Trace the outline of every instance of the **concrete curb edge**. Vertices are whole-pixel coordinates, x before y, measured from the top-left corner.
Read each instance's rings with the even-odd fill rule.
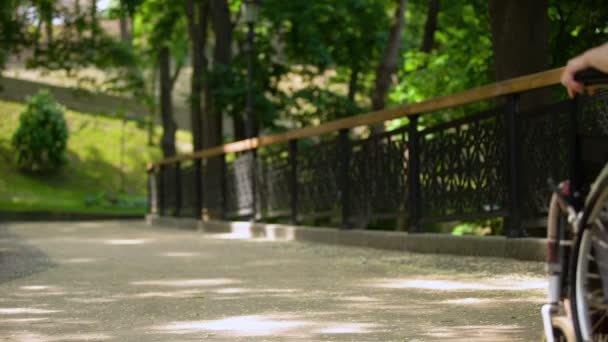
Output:
[[[305,241],[393,250],[398,250],[422,253],[435,253],[457,255],[509,258],[534,261],[545,261],[545,239],[535,238],[510,238],[495,236],[484,237],[470,236],[455,236],[444,234],[432,234],[428,233],[414,234],[409,234],[405,232],[361,230],[342,230],[331,228],[245,222],[235,222],[212,220],[205,222],[191,218],[159,217],[155,215],[148,215],[145,220],[152,225],[159,225],[182,229],[197,230],[207,234],[223,234],[232,238],[253,239],[265,239],[279,241]]]

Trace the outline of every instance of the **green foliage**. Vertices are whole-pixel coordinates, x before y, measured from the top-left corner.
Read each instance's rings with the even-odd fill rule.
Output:
[[[100,213],[144,213],[142,202],[146,193],[145,164],[152,160],[158,160],[162,155],[159,146],[147,146],[147,131],[138,127],[137,122],[122,120],[111,115],[105,116],[66,111],[65,116],[69,129],[70,137],[68,141],[67,154],[68,162],[57,172],[40,176],[18,172],[12,161],[14,152],[9,140],[19,124],[19,114],[26,107],[22,104],[0,101],[0,171],[0,210],[81,212]],[[178,131],[176,137],[177,142],[185,144],[191,140],[190,133]],[[103,196],[97,204],[95,199],[98,194],[108,194],[109,201]],[[155,134],[160,134],[160,127],[155,126]],[[121,143],[122,134],[127,138]]]
[[[294,113],[291,118],[297,121],[303,126],[313,124],[317,121],[322,122],[326,122],[350,116],[362,112],[361,108],[344,96],[328,90],[313,86],[295,92],[291,98],[290,107]]]
[[[18,14],[19,0],[0,0],[0,71],[2,70],[9,56],[13,53],[18,52],[21,47],[25,44],[25,32],[22,18]]]
[[[43,172],[57,170],[65,161],[65,154],[68,138],[68,128],[65,121],[63,109],[59,106],[47,91],[41,91],[28,99],[25,111],[20,114],[19,125],[12,138],[12,146],[14,147],[17,164],[20,169],[33,172]]]
[[[392,90],[389,95],[391,102],[395,104],[413,103],[432,98],[447,95],[470,88],[489,83],[493,80],[493,61],[492,44],[487,5],[485,1],[477,1],[473,4],[469,1],[458,0],[448,2],[442,1],[442,9],[438,17],[438,28],[435,34],[435,48],[429,53],[422,52],[417,48],[412,48],[404,54],[404,64],[398,72],[399,82]],[[461,108],[454,108],[443,112],[442,115],[422,116],[419,124],[424,127],[455,118],[463,116],[466,112]],[[476,110],[485,109],[483,104],[477,108],[468,108],[467,113]],[[396,121],[397,125],[404,124],[408,121],[404,119]]]
[[[550,53],[552,67],[559,67],[565,65],[569,59],[594,46],[602,44],[608,41],[608,8],[604,0],[551,0],[548,14],[550,22],[551,35],[550,39],[551,55]]]
[[[319,1],[296,1],[266,0],[263,4],[261,13],[262,19],[256,31],[256,51],[260,40],[270,48],[258,54],[257,62],[260,69],[273,70],[269,75],[272,87],[267,100],[273,103],[280,118],[296,122],[302,126],[310,125],[360,113],[369,102],[367,94],[371,94],[372,78],[388,35],[394,1],[387,0]],[[353,99],[348,99],[345,84],[350,84]],[[260,83],[262,92],[270,88],[263,88],[268,84]],[[260,56],[269,62],[263,66]],[[294,84],[293,79],[302,79],[301,83]],[[325,73],[331,69],[332,77]],[[283,87],[278,87],[278,82],[282,82]]]
[[[503,218],[495,218],[491,219],[464,222],[452,228],[452,235],[458,236],[469,235],[483,236],[490,235],[502,235],[503,231]]]

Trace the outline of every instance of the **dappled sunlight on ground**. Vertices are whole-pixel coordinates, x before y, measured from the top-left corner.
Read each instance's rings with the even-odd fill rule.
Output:
[[[23,286],[19,287],[20,289],[25,290],[35,291],[46,290],[57,289],[57,287],[56,286],[48,285],[29,285],[27,286]]]
[[[508,290],[512,291],[543,290],[548,286],[546,280],[536,279],[521,280],[507,279],[485,279],[468,282],[461,281],[422,279],[378,279],[363,284],[363,286],[392,289],[418,289],[444,291],[461,291],[465,290],[476,291],[480,290],[487,291],[503,291]]]
[[[39,318],[14,318],[4,319],[0,319],[0,323],[22,323],[26,324],[27,323],[44,321],[50,319],[47,317],[41,317]]]
[[[224,289],[215,290],[211,291],[218,294],[260,294],[265,296],[269,294],[286,294],[297,293],[298,291],[294,289],[258,289],[236,288],[222,288]]]
[[[74,303],[91,304],[95,304],[110,303],[118,301],[120,299],[106,298],[68,298],[67,301],[76,302]]]
[[[174,287],[178,287],[217,286],[233,284],[240,282],[238,280],[223,278],[218,278],[216,279],[185,279],[163,280],[138,281],[129,283],[132,285],[143,286],[155,286]]]
[[[151,292],[139,293],[132,296],[135,298],[193,298],[200,297],[205,291],[195,290],[183,290],[181,291],[177,291],[169,292],[165,291],[161,292]]]
[[[138,245],[150,242],[150,240],[144,239],[110,239],[112,240],[108,240],[104,241],[105,244],[112,245]]]
[[[270,337],[281,338],[298,337],[303,338],[307,337],[312,338],[316,335],[325,334],[365,334],[370,333],[379,328],[377,324],[363,323],[341,322],[321,322],[302,319],[296,315],[282,313],[274,315],[261,315],[235,316],[217,320],[203,321],[172,322],[168,324],[150,327],[153,329],[166,334],[189,334],[203,332],[212,332],[223,335],[226,337]]]
[[[62,311],[56,310],[51,310],[32,308],[0,308],[0,315],[5,315],[26,314],[44,314],[57,313]]]
[[[166,252],[160,254],[161,256],[170,257],[197,257],[202,255],[201,253],[195,252]]]
[[[13,337],[7,341],[32,342],[38,342],[73,341],[97,341],[108,340],[114,338],[110,335],[101,333],[80,333],[76,334],[54,335],[48,335],[36,333],[28,331],[18,331],[7,336]],[[2,337],[1,333],[0,337]]]
[[[72,258],[68,259],[62,259],[58,260],[58,263],[70,264],[74,264],[91,263],[96,261],[96,259],[92,258]]]
[[[497,260],[458,259],[456,264],[442,257],[329,245],[205,238],[197,232],[146,227],[132,222],[125,224],[113,223],[50,224],[42,226],[24,224],[5,232],[6,242],[0,248],[9,249],[10,263],[15,269],[9,281],[0,282],[0,341],[191,341],[241,342],[246,341],[426,341],[439,340],[490,341],[530,340],[541,328],[539,309],[544,296],[545,283],[534,267]],[[55,265],[32,274],[24,271],[39,263]],[[468,266],[473,262],[479,262],[473,267],[483,272],[473,273]],[[494,263],[500,263],[501,272],[492,273]],[[20,261],[30,257],[35,263]]]
[[[464,341],[475,338],[481,338],[486,341],[507,341],[522,340],[513,337],[522,332],[522,327],[515,325],[468,325],[466,326],[449,326],[447,327],[437,326],[431,331],[424,334],[427,338],[434,340]],[[538,335],[538,340],[540,340],[540,331]]]
[[[442,301],[441,304],[463,305],[473,305],[484,304],[492,302],[493,301],[489,299],[477,298],[463,298],[461,299],[455,299]]]

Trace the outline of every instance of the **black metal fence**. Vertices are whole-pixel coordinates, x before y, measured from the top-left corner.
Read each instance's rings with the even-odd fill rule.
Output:
[[[199,217],[203,215],[224,219],[284,220],[296,224],[304,222],[321,222],[346,228],[363,228],[378,220],[387,220],[412,232],[423,232],[426,223],[499,217],[506,218],[505,234],[514,237],[526,235],[525,227],[542,226],[542,219],[546,214],[550,192],[547,179],[567,179],[572,154],[573,128],[584,137],[584,158],[597,167],[608,160],[608,94],[601,93],[581,99],[578,105],[568,100],[526,111],[519,111],[519,95],[512,95],[496,108],[446,123],[422,129],[418,125],[419,115],[411,116],[409,125],[395,130],[365,138],[357,138],[348,129],[321,136],[267,146],[256,150],[159,166],[150,171],[151,211],[163,215]]]

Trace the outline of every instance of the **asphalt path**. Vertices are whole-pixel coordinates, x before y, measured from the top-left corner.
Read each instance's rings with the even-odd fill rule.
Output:
[[[0,225],[0,341],[422,341],[539,341],[541,334],[540,307],[545,296],[545,283],[542,263],[502,259],[420,254],[310,243],[236,239],[232,236],[148,226],[140,221],[107,222],[25,223]]]

